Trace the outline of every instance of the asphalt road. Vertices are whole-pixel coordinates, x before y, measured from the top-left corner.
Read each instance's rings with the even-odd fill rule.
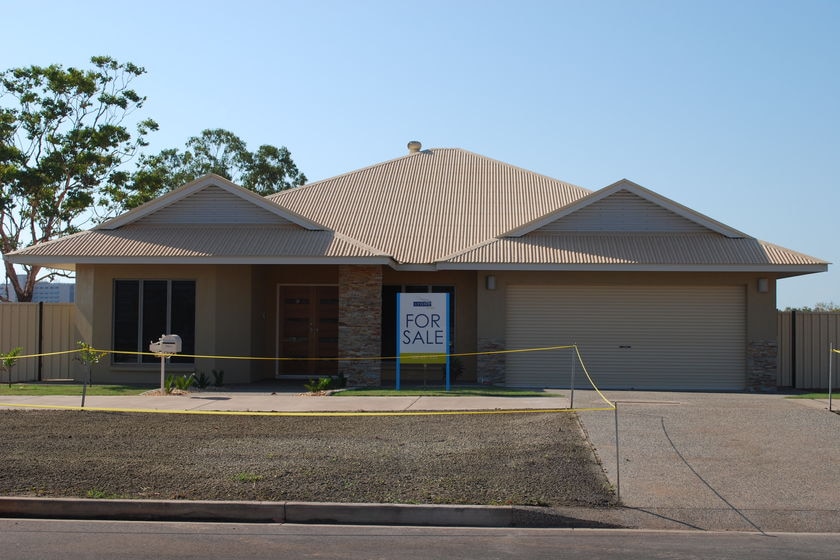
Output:
[[[263,558],[373,559],[397,558],[404,560],[437,558],[460,559],[475,558],[483,560],[522,558],[533,560],[619,558],[623,560],[688,559],[728,559],[761,558],[767,560],[821,559],[836,557],[840,547],[840,534],[768,534],[725,532],[612,530],[419,528],[415,527],[366,526],[133,522],[0,519],[0,546],[4,560],[22,560],[52,558],[75,560],[103,558],[125,560],[156,558],[209,560]]]

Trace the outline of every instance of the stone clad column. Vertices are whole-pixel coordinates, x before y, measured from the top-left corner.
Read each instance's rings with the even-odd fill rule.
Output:
[[[378,357],[381,352],[381,317],[382,275],[381,265],[339,265],[339,357]],[[381,382],[381,360],[353,360],[339,362],[339,372],[345,375],[349,386],[379,386]]]
[[[778,363],[778,345],[776,340],[753,340],[748,344],[747,353],[747,389],[754,391],[775,391],[777,387]]]

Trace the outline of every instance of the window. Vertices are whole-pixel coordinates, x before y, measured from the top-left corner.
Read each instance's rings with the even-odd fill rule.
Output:
[[[113,349],[117,351],[136,352],[147,352],[150,342],[158,340],[162,334],[177,334],[182,338],[183,354],[195,354],[195,281],[175,280],[114,280],[114,288]],[[143,356],[131,354],[113,354],[113,362],[126,364],[147,363],[156,363],[159,359],[153,356]],[[171,357],[172,363],[193,363],[193,358],[185,357]]]
[[[454,350],[455,316],[455,286],[423,285],[382,285],[382,319],[381,338],[382,342],[381,355],[387,357],[394,357],[396,353],[396,293],[450,293],[448,310],[450,325],[450,352]]]

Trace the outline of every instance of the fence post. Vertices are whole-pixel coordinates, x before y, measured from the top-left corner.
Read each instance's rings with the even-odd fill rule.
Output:
[[[830,343],[829,364],[828,387],[828,391],[829,411],[832,412],[832,386],[833,368],[832,368],[834,352],[834,343],[832,342]]]
[[[44,302],[38,302],[38,317],[37,350],[38,357],[37,360],[37,380],[42,382],[43,358],[42,356],[43,352],[43,329],[44,319],[43,315],[44,307]]]
[[[616,481],[617,499],[620,503],[620,464],[619,441],[619,430],[618,407],[618,400],[613,402],[614,407],[615,429],[616,453]]]
[[[576,343],[573,343],[572,352],[571,351],[572,361],[571,379],[570,383],[571,387],[570,390],[571,394],[570,399],[570,408],[574,410],[574,403],[575,381],[575,375],[577,354],[577,350]]]

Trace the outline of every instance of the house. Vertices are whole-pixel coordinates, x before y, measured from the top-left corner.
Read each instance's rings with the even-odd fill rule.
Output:
[[[395,294],[402,292],[449,292],[453,351],[458,354],[459,381],[500,383],[512,386],[568,386],[572,359],[568,350],[502,354],[491,351],[576,344],[599,387],[736,390],[776,384],[776,280],[827,270],[827,262],[753,238],[625,179],[592,191],[460,149],[421,149],[419,142],[410,142],[408,155],[264,198],[211,174],[87,231],[5,255],[10,261],[76,270],[79,333],[96,347],[117,350],[96,377],[125,383],[156,380],[156,358],[139,354],[164,332],[180,334],[186,356],[172,359],[174,371],[224,370],[226,382],[344,373],[352,385],[377,385],[394,380],[394,360],[395,344]],[[425,376],[419,369],[406,375]]]

